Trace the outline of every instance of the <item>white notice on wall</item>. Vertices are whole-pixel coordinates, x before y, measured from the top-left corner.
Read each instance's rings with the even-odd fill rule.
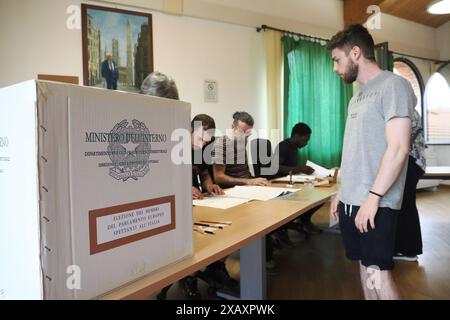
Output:
[[[218,82],[215,80],[205,80],[204,85],[204,98],[205,102],[212,102],[217,103],[218,101]]]

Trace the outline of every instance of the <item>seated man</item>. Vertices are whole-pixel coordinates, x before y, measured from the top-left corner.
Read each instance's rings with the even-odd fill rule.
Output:
[[[214,195],[223,195],[224,193],[220,186],[214,183],[209,173],[208,167],[203,158],[203,150],[206,145],[212,142],[213,135],[213,131],[215,128],[215,123],[213,118],[205,114],[199,114],[194,117],[191,123],[191,127],[192,131],[191,135],[192,157],[192,199],[203,199],[203,195],[202,191]],[[198,123],[201,126],[196,127]]]
[[[298,123],[292,128],[291,137],[284,140],[278,144],[275,155],[278,155],[279,165],[278,176],[285,176],[292,172],[292,174],[297,174],[301,173],[308,174],[312,174],[314,171],[310,166],[300,166],[298,158],[298,150],[304,147],[308,144],[312,132],[309,126],[303,123]],[[319,233],[321,230],[311,222],[311,217],[322,205],[312,209],[300,216],[299,220],[301,224],[301,228],[303,228],[305,232],[313,234]],[[292,224],[287,226],[291,228]]]
[[[247,153],[246,149],[247,141],[254,124],[252,116],[246,112],[235,112],[233,116],[232,131],[225,136],[217,138],[215,142],[212,157],[214,178],[216,183],[224,187],[233,187],[237,185],[246,185],[267,186],[271,183],[265,178],[252,178],[247,161]],[[268,272],[275,271],[273,259],[273,250],[270,235],[266,236],[266,264]]]
[[[252,178],[249,168],[247,158],[247,153],[246,149],[247,141],[254,123],[252,116],[246,112],[235,112],[233,116],[232,130],[228,135],[217,138],[215,142],[212,156],[214,177],[216,183],[223,187],[233,187],[237,185],[254,185],[265,186],[270,184],[266,178]]]

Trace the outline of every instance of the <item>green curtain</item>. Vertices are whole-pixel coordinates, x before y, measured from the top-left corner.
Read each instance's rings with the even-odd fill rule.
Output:
[[[389,52],[388,55],[388,71],[389,71],[393,72],[394,66],[394,57],[392,52]]]
[[[292,128],[296,123],[301,122],[308,124],[312,130],[311,138],[308,146],[300,150],[300,159],[304,162],[309,160],[328,168],[340,166],[344,132],[348,105],[353,93],[352,85],[345,85],[341,79],[333,71],[333,63],[330,52],[321,44],[303,39],[297,40],[290,36],[284,36],[282,40],[284,49],[284,138],[290,137]]]

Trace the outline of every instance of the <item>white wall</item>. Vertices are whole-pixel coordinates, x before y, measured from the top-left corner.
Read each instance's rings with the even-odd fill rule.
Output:
[[[450,58],[450,21],[448,22],[437,29],[437,45],[440,52],[440,59],[443,60],[449,60]]]
[[[238,110],[247,111],[255,117],[255,128],[265,128],[267,121],[266,116],[265,87],[264,50],[262,36],[252,28],[242,27],[185,17],[170,16],[162,14],[154,14],[154,38],[155,68],[173,76],[176,80],[179,87],[181,99],[191,102],[193,115],[199,113],[209,113],[216,121],[217,127],[223,130],[231,127],[232,113]],[[203,94],[203,83],[204,79],[213,79],[218,81],[219,91],[219,103],[204,103]]]
[[[67,7],[72,4],[80,5],[80,1],[64,0],[17,0],[0,0],[0,71],[0,87],[35,78],[37,74],[41,73],[82,76],[81,34],[80,30],[72,31],[66,28],[66,20],[68,16],[66,12]]]
[[[439,52],[436,45],[436,29],[400,18],[385,14],[381,14],[381,29],[370,30],[376,42],[389,42],[389,48],[394,51],[413,55],[426,57],[435,59],[439,59]]]

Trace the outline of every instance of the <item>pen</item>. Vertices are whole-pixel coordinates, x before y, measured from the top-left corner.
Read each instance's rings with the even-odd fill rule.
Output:
[[[214,224],[216,223],[226,225],[230,225],[233,223],[230,221],[212,221],[202,220],[199,222],[208,223],[214,223]]]
[[[212,227],[216,228],[223,229],[223,226],[217,225],[219,224],[215,224],[199,223],[194,223],[194,225],[208,227]]]
[[[208,234],[212,234],[214,235],[215,233],[211,231],[202,229],[203,228],[194,228],[194,231],[196,231],[200,233],[205,234],[205,233]]]
[[[209,227],[211,225],[204,223],[195,223],[194,221],[194,225],[201,226]]]

